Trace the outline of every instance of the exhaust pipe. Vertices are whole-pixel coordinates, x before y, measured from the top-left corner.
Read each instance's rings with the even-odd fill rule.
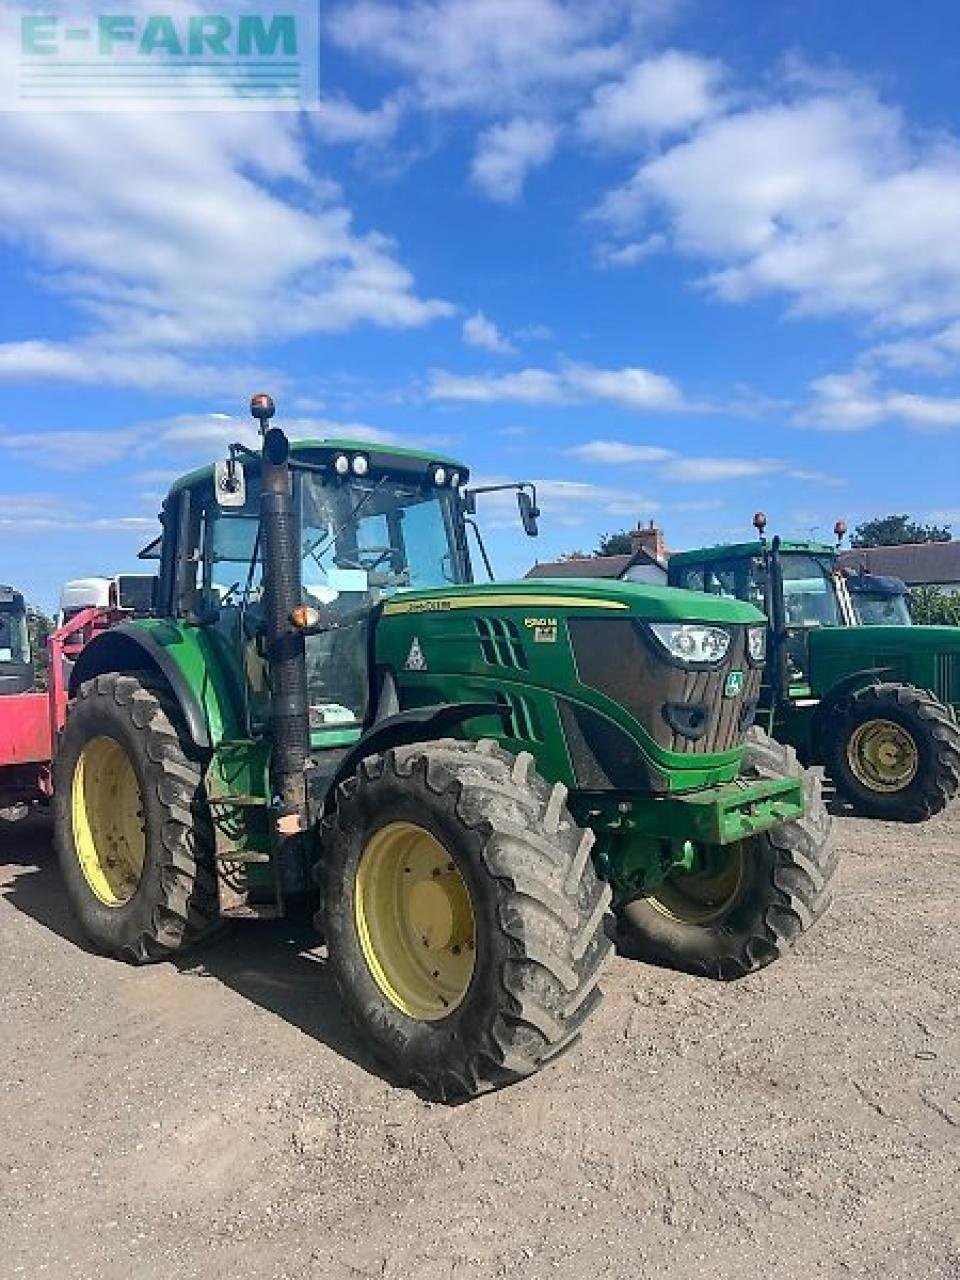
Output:
[[[266,426],[275,411],[271,398],[260,394],[251,401],[251,412],[259,421],[263,436],[261,462],[260,536],[263,559],[266,645],[272,683],[270,721],[272,742],[271,771],[274,817],[274,834],[280,848],[285,881],[296,872],[291,859],[282,857],[288,838],[297,836],[307,825],[306,767],[309,743],[309,718],[304,636],[291,623],[291,612],[302,602],[299,521],[293,500],[289,460],[289,442],[282,429]]]

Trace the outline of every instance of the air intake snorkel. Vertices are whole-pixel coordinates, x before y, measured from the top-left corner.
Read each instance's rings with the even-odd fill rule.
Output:
[[[271,779],[274,838],[282,852],[287,842],[305,829],[307,820],[305,767],[308,759],[309,721],[304,635],[291,623],[291,613],[301,602],[299,521],[293,498],[289,459],[289,442],[283,430],[266,425],[276,412],[272,399],[259,394],[251,400],[251,412],[259,422],[262,435],[260,525],[264,580],[264,630],[271,677],[270,725],[271,729]],[[280,857],[285,880],[295,873],[291,860]]]

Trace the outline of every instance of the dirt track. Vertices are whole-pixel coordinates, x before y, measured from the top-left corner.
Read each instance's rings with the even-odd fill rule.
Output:
[[[335,1005],[307,924],[247,926],[185,965],[136,970],[84,952],[63,907],[47,827],[36,821],[0,831],[0,1027],[0,1275],[80,1280],[299,1277],[631,1277],[701,1278],[861,1276],[923,1280],[960,1275],[960,809],[919,829],[840,819],[834,830],[846,856],[834,911],[793,958],[727,988],[620,960],[608,971],[606,1001],[581,1044],[543,1075],[458,1110],[429,1105],[387,1083],[363,1057]]]

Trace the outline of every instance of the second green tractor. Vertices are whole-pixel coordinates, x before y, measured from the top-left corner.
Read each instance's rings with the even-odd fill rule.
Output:
[[[347,440],[290,442],[271,422],[273,403],[261,395],[253,400],[263,443],[176,482],[163,505],[161,537],[144,553],[160,558],[153,615],[105,631],[83,650],[71,673],[71,706],[55,763],[56,837],[69,900],[89,939],[102,951],[136,963],[174,956],[227,919],[277,918],[294,898],[313,891],[331,969],[360,1036],[397,1078],[436,1098],[461,1099],[530,1075],[572,1043],[599,1000],[599,979],[616,932],[624,948],[657,961],[726,979],[752,972],[780,956],[827,908],[836,864],[817,778],[800,767],[794,754],[752,727],[763,671],[767,626],[751,603],[628,583],[474,583],[468,539],[478,498],[465,465],[433,453]],[[519,485],[519,513],[528,534],[536,532],[536,494]]]

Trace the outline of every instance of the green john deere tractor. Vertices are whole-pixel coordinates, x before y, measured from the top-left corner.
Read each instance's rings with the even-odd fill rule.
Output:
[[[464,465],[432,454],[349,441],[288,443],[265,396],[251,403],[264,434],[259,452],[234,445],[225,461],[175,483],[162,508],[162,536],[143,554],[160,556],[154,616],[125,623],[91,640],[72,669],[70,710],[55,764],[57,846],[72,907],[95,947],[135,963],[165,958],[203,937],[221,919],[277,917],[291,897],[319,886],[318,921],[343,999],[365,1042],[400,1078],[441,1099],[469,1096],[529,1075],[570,1044],[599,1000],[598,978],[608,952],[611,893],[624,936],[644,956],[728,979],[775,960],[826,908],[835,864],[816,779],[799,768],[794,753],[749,730],[764,661],[765,621],[750,604],[633,584],[537,582],[473,584],[467,538],[477,498]],[[536,533],[536,491],[517,485],[525,531]]]
[[[828,545],[766,539],[763,512],[754,517],[760,540],[672,554],[668,580],[672,586],[755,603],[768,615],[770,658],[761,696],[761,718],[777,738],[794,746],[804,763],[824,763],[841,797],[864,815],[892,820],[922,821],[941,811],[960,789],[960,627],[911,627],[904,585],[897,579],[847,571],[839,566],[836,549]],[[840,540],[847,527],[839,521],[835,530]]]

